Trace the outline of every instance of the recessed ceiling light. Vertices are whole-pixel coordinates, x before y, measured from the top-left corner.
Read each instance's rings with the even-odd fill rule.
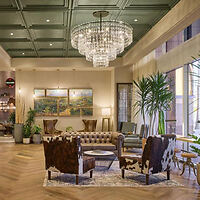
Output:
[[[137,20],[139,19],[134,19],[135,22],[139,21]]]
[[[48,45],[52,46],[54,44],[51,43]]]
[[[13,36],[15,34],[11,32],[10,35]]]
[[[47,18],[46,22],[50,22],[49,18],[48,20]]]
[[[26,53],[22,52],[22,56],[23,55]]]

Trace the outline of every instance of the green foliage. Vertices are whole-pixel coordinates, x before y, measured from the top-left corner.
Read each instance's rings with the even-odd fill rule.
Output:
[[[27,113],[27,118],[24,125],[24,137],[27,138],[31,136],[32,130],[32,125],[33,125],[36,112],[36,111],[30,108],[28,112]]]
[[[35,134],[40,134],[42,130],[42,128],[40,126],[36,125],[34,125],[32,129],[32,133]]]
[[[136,116],[139,112],[142,114],[144,123],[144,125],[146,121],[145,118],[145,114],[148,114],[150,121],[150,134],[152,134],[154,127],[157,114],[159,114],[158,129],[159,134],[163,134],[165,133],[164,120],[164,111],[170,110],[171,103],[173,99],[173,94],[170,90],[169,87],[169,83],[167,79],[167,75],[161,74],[163,73],[158,72],[158,73],[145,78],[143,76],[141,80],[135,81],[133,82],[136,87],[136,101],[133,108],[137,108]]]
[[[189,136],[190,136],[194,139],[194,143],[200,145],[200,137],[198,137],[195,135],[189,134]],[[195,145],[190,145],[191,148],[193,152],[198,153],[196,154],[200,155],[200,148],[193,146]]]
[[[8,121],[14,125],[15,123],[15,112],[11,112],[9,117],[8,120]]]
[[[159,134],[165,134],[165,125],[164,116],[164,112],[163,111],[159,111],[159,118],[158,131]]]
[[[67,128],[66,126],[66,132],[70,132],[74,131],[72,126],[68,126]]]
[[[145,116],[146,110],[148,103],[148,95],[150,91],[149,79],[147,78],[142,77],[142,79],[137,81],[138,82],[134,81],[133,82],[134,86],[135,84],[136,90],[136,100],[133,106],[134,109],[136,109],[135,116],[140,112],[143,118],[144,126],[146,125],[146,121]],[[147,136],[147,133],[145,133],[145,136]]]

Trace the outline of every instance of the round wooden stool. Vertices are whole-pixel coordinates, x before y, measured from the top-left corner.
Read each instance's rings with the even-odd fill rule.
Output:
[[[181,150],[177,148],[174,149],[174,154],[172,159],[173,159],[174,164],[175,168],[177,163],[178,170],[179,169],[180,169],[179,165],[179,161],[176,155],[176,154],[181,152]]]
[[[194,163],[190,160],[193,158],[197,158],[197,155],[193,153],[183,153],[182,152],[181,157],[186,158],[187,158],[185,162],[183,164],[183,169],[181,174],[179,175],[182,175],[183,174],[185,170],[185,166],[188,165],[189,167],[189,176],[190,174],[190,167],[192,167],[195,175],[196,177],[196,173]]]

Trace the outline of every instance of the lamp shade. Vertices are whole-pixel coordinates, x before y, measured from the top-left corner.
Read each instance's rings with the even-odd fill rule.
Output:
[[[102,114],[103,116],[107,116],[111,115],[111,109],[109,108],[102,108]]]

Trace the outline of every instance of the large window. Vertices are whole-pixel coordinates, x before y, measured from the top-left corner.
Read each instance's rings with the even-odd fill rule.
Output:
[[[195,133],[199,132],[200,128],[200,71],[199,66],[200,68],[200,62],[198,61],[196,61],[189,65],[188,64],[189,71],[188,69],[189,77],[189,95],[188,93],[189,103],[188,107],[189,109],[188,115],[189,123],[189,133]]]
[[[132,101],[132,83],[118,83],[117,86],[117,108],[118,106],[117,112],[118,130],[120,130],[120,126],[121,122],[130,122],[131,120]]]
[[[175,133],[181,135],[182,135],[183,129],[183,67],[180,67],[180,68],[173,70],[167,73],[170,84],[170,90],[172,91],[174,95],[174,99],[171,105],[171,110],[166,112],[166,132],[169,133]]]

